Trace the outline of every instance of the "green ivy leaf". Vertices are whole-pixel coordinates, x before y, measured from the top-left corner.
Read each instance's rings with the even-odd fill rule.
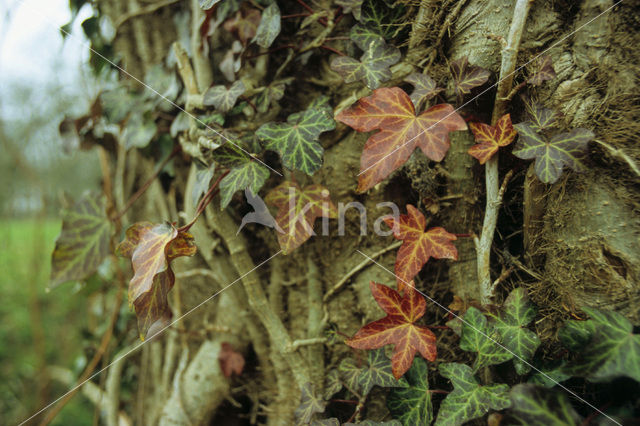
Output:
[[[352,358],[343,359],[339,365],[338,370],[341,378],[344,383],[346,388],[355,393],[360,393],[359,382],[359,378],[361,371],[361,369]]]
[[[136,106],[137,102],[136,98],[130,93],[126,87],[119,86],[114,89],[102,92],[99,96],[105,115],[110,123],[118,124],[126,118],[129,113]]]
[[[256,107],[259,112],[264,113],[268,110],[272,102],[279,100],[284,96],[285,84],[277,84],[266,87],[264,91],[257,96],[256,103]]]
[[[253,194],[257,194],[269,176],[269,170],[261,163],[252,158],[250,155],[240,149],[240,146],[227,143],[221,147],[213,151],[213,157],[216,162],[230,169],[229,173],[221,180],[219,185],[221,202],[221,209],[226,208],[231,200],[235,192],[249,188]]]
[[[209,185],[215,171],[215,163],[208,165],[199,160],[195,159],[194,161],[196,166],[195,179],[194,184],[192,190],[192,200],[196,207],[201,197],[206,193],[209,188]]]
[[[374,386],[387,387],[406,387],[408,386],[405,380],[398,380],[393,376],[391,364],[390,360],[385,356],[383,348],[368,351],[368,365],[363,367],[358,367],[353,360],[349,358],[342,361],[339,367],[342,377],[347,387],[351,390],[363,396],[368,394]]]
[[[624,316],[615,312],[600,311],[592,308],[582,308],[583,311],[589,315],[591,319],[586,322],[591,322],[593,326],[593,333],[589,342],[579,353],[579,359],[572,363],[567,370],[568,374],[586,377],[589,381],[598,382],[607,381],[620,376],[626,376],[640,382],[640,335],[632,334],[633,326]]]
[[[562,169],[566,166],[576,171],[581,171],[583,167],[581,160],[586,154],[588,142],[595,137],[593,133],[587,129],[579,128],[567,133],[556,134],[549,141],[542,135],[538,133],[527,122],[514,125],[520,136],[518,143],[512,153],[520,159],[535,159],[535,173],[543,183],[555,183],[562,173]]]
[[[130,116],[125,126],[123,133],[123,138],[125,147],[127,150],[131,148],[144,148],[151,142],[157,131],[157,127],[154,121],[150,119],[145,119],[145,118],[142,112],[135,111]]]
[[[211,9],[212,7],[221,1],[222,0],[199,0],[199,4],[202,9],[205,10]]]
[[[353,17],[357,20],[361,20],[361,11],[363,0],[335,0],[336,5],[341,6],[343,10],[343,14],[352,13]]]
[[[314,388],[311,383],[307,383],[302,386],[301,402],[295,411],[296,425],[305,425],[310,423],[314,414],[323,412],[325,408],[325,403],[315,396],[314,392]]]
[[[264,48],[269,48],[281,31],[281,14],[276,2],[274,1],[263,10],[261,20],[256,33],[254,40],[258,45]]]
[[[487,318],[475,307],[470,307],[464,315],[460,343],[460,348],[466,351],[477,352],[477,356],[474,366],[474,371],[489,365],[499,364],[512,358],[513,354],[509,352],[501,345],[500,338],[495,329],[495,327],[487,322]]]
[[[61,232],[57,239],[52,256],[52,265],[50,281],[50,286],[54,287],[64,282],[84,279],[95,271],[107,256],[110,250],[109,243],[112,231],[112,226],[105,213],[104,202],[98,196],[86,194],[69,209],[63,210],[62,215],[63,219]]]
[[[446,363],[439,366],[442,376],[450,379],[454,387],[453,391],[449,393],[441,405],[435,425],[460,425],[466,422],[484,416],[490,409],[501,410],[511,405],[508,392],[510,388],[504,384],[498,384],[482,386],[474,376],[471,368],[467,365],[456,363]]]
[[[518,423],[515,424],[528,425],[570,426],[581,424],[581,419],[569,402],[565,394],[542,387],[537,386],[530,384],[518,384],[512,388],[509,395],[512,403],[510,413]]]
[[[204,105],[209,106],[213,106],[220,112],[225,113],[231,110],[236,103],[238,98],[245,92],[245,84],[240,80],[238,80],[233,83],[229,89],[228,89],[223,85],[214,86],[210,88],[205,92],[203,100]]]
[[[340,391],[343,387],[342,383],[340,380],[340,375],[338,369],[332,369],[325,378],[324,393],[324,399],[328,400],[335,394]]]
[[[367,426],[402,426],[401,422],[397,420],[384,421],[380,422],[369,420],[364,420],[364,421],[357,423],[344,423],[343,426],[354,426],[358,425]]]
[[[312,426],[340,426],[340,421],[336,418],[328,418],[330,419],[314,420],[309,424]]]
[[[586,321],[568,320],[558,332],[559,341],[568,349],[575,352],[582,350],[590,341],[595,331],[595,327],[593,321]]]
[[[367,48],[359,61],[353,58],[344,56],[340,56],[333,58],[330,67],[343,77],[345,82],[348,83],[363,80],[368,88],[375,89],[379,87],[382,82],[387,81],[391,78],[390,66],[398,62],[401,58],[400,51],[394,47],[387,45],[382,39],[371,43]]]
[[[323,147],[318,142],[319,135],[323,132],[333,130],[335,126],[331,109],[325,100],[315,100],[306,111],[291,114],[286,123],[266,123],[257,130],[256,136],[266,142],[266,148],[277,151],[280,155],[285,166],[291,169],[301,170],[310,176],[322,166]]]
[[[402,27],[397,24],[405,13],[406,9],[403,5],[394,3],[390,6],[386,1],[376,0],[364,0],[361,7],[361,16],[360,23],[379,34],[386,40],[394,38]]]
[[[426,361],[421,358],[415,358],[412,365],[405,375],[408,387],[391,389],[387,398],[387,406],[393,417],[397,419],[405,426],[429,426],[433,418],[433,409],[429,390],[428,377],[428,369]]]
[[[527,124],[537,132],[555,127],[557,123],[558,115],[554,110],[542,107],[539,103],[532,100],[525,96],[521,96],[523,100],[529,121],[524,122]]]
[[[566,361],[561,361],[561,362],[539,368],[538,371],[531,375],[527,381],[529,383],[544,386],[544,387],[551,388],[571,377],[570,375],[566,374]]]
[[[415,87],[410,97],[417,111],[422,102],[429,100],[435,96],[444,89],[437,87],[435,81],[425,74],[415,72],[406,77],[404,81],[411,83]]]
[[[357,45],[360,50],[365,51],[372,45],[380,41],[384,42],[384,39],[381,34],[361,24],[357,24],[351,28],[350,33],[350,39]]]
[[[528,296],[524,288],[517,288],[511,292],[505,301],[503,306],[503,310],[499,316],[493,316],[495,320],[495,328],[501,339],[502,344],[516,356],[520,358],[514,358],[514,365],[517,373],[522,375],[530,372],[530,366],[523,361],[527,361],[531,359],[541,342],[537,335],[532,331],[526,328],[536,316],[536,310],[534,306],[530,301]]]

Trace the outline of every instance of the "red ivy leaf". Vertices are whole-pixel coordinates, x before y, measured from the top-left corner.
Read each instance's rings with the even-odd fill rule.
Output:
[[[536,86],[540,84],[545,81],[554,79],[556,76],[555,70],[554,70],[551,57],[546,54],[539,59],[538,64],[538,69],[534,73],[526,82],[530,84]]]
[[[232,345],[226,342],[223,342],[218,356],[219,363],[224,376],[228,378],[233,374],[241,375],[245,364],[244,358],[242,354],[235,351]]]
[[[435,335],[427,328],[414,323],[424,315],[426,308],[425,299],[411,287],[406,288],[403,295],[387,286],[371,281],[370,286],[372,294],[379,305],[388,315],[383,318],[372,322],[364,326],[351,338],[346,341],[349,346],[359,349],[376,349],[389,344],[395,344],[392,360],[392,371],[394,376],[397,380],[410,368],[417,351],[427,360],[435,361],[437,352]]]
[[[383,180],[390,174],[404,164],[416,148],[420,148],[426,156],[435,161],[442,161],[450,145],[448,134],[452,131],[466,129],[466,124],[460,115],[456,113],[450,104],[438,104],[416,116],[415,108],[409,96],[400,88],[394,87],[376,89],[371,96],[360,99],[357,105],[342,111],[336,115],[336,120],[340,121],[360,132],[368,132],[374,130],[380,130],[367,140],[361,158],[361,172],[359,176],[358,191],[364,192]]]
[[[470,65],[466,56],[451,62],[450,67],[453,78],[456,93],[460,96],[470,93],[471,89],[483,85],[488,79],[490,75],[489,71],[481,67]]]
[[[337,209],[331,200],[328,189],[320,185],[309,185],[302,190],[296,182],[285,181],[269,192],[265,198],[265,202],[279,208],[275,220],[279,228],[277,238],[283,253],[288,254],[314,235],[313,226],[315,221],[318,217],[337,218]]]
[[[116,254],[131,258],[134,275],[129,284],[128,296],[130,304],[134,307],[138,321],[140,335],[143,340],[148,334],[153,335],[171,320],[171,312],[167,299],[167,294],[171,289],[175,281],[175,277],[170,265],[171,261],[177,257],[194,255],[197,249],[193,242],[193,237],[185,232],[180,232],[170,224],[154,224],[147,222],[138,222],[127,229],[125,240],[120,243],[116,249]]]
[[[497,122],[495,127],[482,123],[470,123],[469,126],[474,134],[475,138],[478,143],[470,148],[468,152],[469,154],[479,160],[480,164],[484,164],[498,151],[499,147],[503,147],[508,145],[513,142],[517,134],[512,125],[510,114],[504,114]]]
[[[440,259],[444,258],[457,260],[458,254],[455,246],[450,242],[456,240],[456,236],[439,227],[432,228],[425,232],[426,222],[424,215],[412,205],[407,205],[408,214],[400,216],[397,222],[391,217],[384,219],[386,224],[393,229],[395,238],[404,241],[398,252],[395,267],[395,273],[397,277],[399,290],[405,284],[409,284],[431,257]]]

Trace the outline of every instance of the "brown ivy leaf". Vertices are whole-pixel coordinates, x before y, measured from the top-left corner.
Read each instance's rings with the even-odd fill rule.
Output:
[[[358,191],[364,192],[383,180],[390,174],[404,164],[418,146],[431,160],[442,161],[450,145],[448,133],[453,130],[466,130],[466,124],[460,115],[456,113],[450,104],[438,104],[416,116],[415,108],[409,96],[400,88],[393,87],[376,89],[371,96],[360,99],[357,105],[342,111],[336,115],[336,120],[340,121],[360,132],[380,131],[372,135],[366,142],[361,158],[361,171],[359,176]]]
[[[410,97],[416,109],[418,109],[420,104],[424,101],[431,99],[444,89],[437,87],[436,82],[427,75],[414,72],[405,78],[405,81],[410,83],[415,87]]]
[[[538,59],[538,69],[534,73],[526,82],[530,84],[536,86],[541,84],[545,81],[551,80],[555,78],[556,76],[555,70],[554,70],[551,57],[547,55],[545,55]]]
[[[282,232],[278,232],[278,241],[284,254],[290,253],[315,234],[313,230],[313,224],[318,217],[337,218],[337,209],[331,200],[328,189],[320,185],[309,185],[302,190],[296,182],[285,181],[269,192],[265,198],[265,202],[279,208],[275,219]]]
[[[218,356],[219,363],[224,376],[228,378],[233,374],[241,375],[245,364],[245,360],[242,354],[235,351],[232,345],[226,342],[223,342]]]
[[[464,56],[450,63],[450,68],[454,82],[455,92],[461,97],[466,94],[469,94],[473,88],[483,85],[488,79],[490,75],[490,71],[477,66],[470,65],[466,56]]]
[[[238,11],[234,17],[226,21],[223,25],[224,29],[235,34],[245,47],[248,42],[254,38],[261,20],[261,13],[257,9],[247,8],[246,9]]]
[[[180,232],[170,224],[154,224],[147,222],[138,222],[127,229],[125,238],[116,249],[116,254],[131,259],[134,275],[129,284],[128,296],[130,304],[134,307],[138,321],[139,332],[142,339],[162,329],[171,320],[171,312],[167,299],[167,294],[174,285],[175,277],[169,262],[178,257],[195,255],[197,249],[193,242],[193,237],[185,232]]]
[[[458,254],[456,248],[451,242],[457,239],[455,235],[447,232],[444,228],[438,227],[432,228],[425,232],[426,222],[424,215],[412,205],[407,205],[408,214],[400,216],[397,222],[391,217],[384,219],[386,224],[393,229],[395,238],[404,241],[398,252],[394,271],[397,277],[399,289],[405,284],[411,282],[431,256],[440,259],[444,258],[457,260]]]
[[[376,349],[389,344],[395,344],[392,360],[392,371],[394,376],[397,380],[410,368],[417,351],[426,359],[433,362],[436,358],[436,336],[426,327],[414,324],[424,315],[426,308],[426,301],[418,292],[411,287],[405,288],[403,295],[387,286],[371,281],[370,286],[373,297],[379,305],[387,314],[384,318],[371,322],[363,327],[351,338],[346,340],[346,344],[357,349]]]
[[[470,148],[468,151],[469,154],[479,160],[480,164],[484,164],[496,153],[500,147],[506,146],[513,142],[517,134],[512,125],[510,114],[504,114],[496,123],[495,127],[482,123],[470,123],[469,126],[473,133],[475,138],[478,143]]]

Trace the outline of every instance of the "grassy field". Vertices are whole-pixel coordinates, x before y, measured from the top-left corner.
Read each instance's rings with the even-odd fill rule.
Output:
[[[47,285],[50,272],[50,255],[60,228],[60,220],[0,220],[0,334],[0,424],[16,424],[65,392],[65,387],[58,383],[51,383],[46,373],[46,366],[56,365],[71,369],[76,374],[81,370],[84,362],[82,333],[86,318],[87,295],[72,284],[67,284],[48,292]],[[81,396],[77,396],[67,406],[53,424],[68,425],[91,424],[93,420],[93,407]]]

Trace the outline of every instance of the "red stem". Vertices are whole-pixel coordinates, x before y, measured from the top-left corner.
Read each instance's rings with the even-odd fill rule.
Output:
[[[177,229],[178,232],[187,232],[193,225],[207,206],[219,192],[219,188],[218,188],[220,181],[231,171],[227,170],[217,178],[217,179],[209,189],[199,203],[196,209],[196,212],[193,219],[185,225]]]
[[[341,56],[346,56],[344,53],[338,50],[331,47],[325,45],[321,45],[320,47],[327,50],[337,54]]]
[[[180,145],[174,145],[172,153],[160,163],[154,172],[144,184],[139,188],[137,192],[130,197],[126,204],[121,211],[111,218],[112,221],[118,221],[128,210],[149,187],[172,158],[176,156],[181,150]]]
[[[351,404],[355,405],[359,404],[359,402],[354,400],[335,399],[334,399],[331,399],[331,402],[335,402]]]
[[[285,15],[281,16],[281,19],[288,19],[301,17],[305,17],[310,16],[310,13],[299,13],[295,14]]]
[[[309,12],[312,14],[316,13],[315,12],[313,9],[302,0],[296,0],[299,4]],[[325,18],[321,18],[317,21],[319,22],[324,26],[326,27],[327,26],[327,22]]]

